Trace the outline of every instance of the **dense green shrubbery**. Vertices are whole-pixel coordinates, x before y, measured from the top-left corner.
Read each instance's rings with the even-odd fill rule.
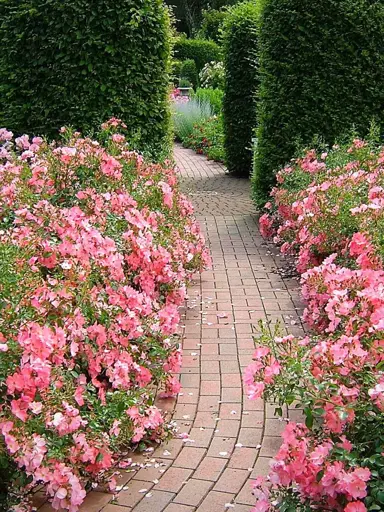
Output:
[[[184,61],[183,61],[181,65],[180,72],[180,79],[188,81],[191,85],[192,87],[196,88],[198,85],[199,81],[199,77],[195,61],[192,59],[188,59]]]
[[[201,39],[188,39],[184,37],[180,37],[175,42],[174,48],[175,58],[181,60],[192,59],[195,61],[198,71],[201,71],[205,64],[212,61],[217,61],[221,59],[221,51],[219,46],[215,42]]]
[[[5,50],[0,54],[0,123],[17,132],[52,135],[63,125],[69,124],[83,130],[90,130],[112,115],[122,117],[128,126],[136,129],[130,135],[138,149],[143,149],[147,141],[151,141],[153,151],[157,153],[169,140],[168,78],[170,47],[170,28],[168,11],[161,0],[118,0],[99,0],[92,2],[92,7],[84,0],[42,2],[38,0],[1,0],[0,5],[0,43]]]
[[[279,0],[266,0],[262,16],[259,40],[261,81],[258,120],[258,148],[256,158],[254,183],[256,199],[260,204],[274,181],[274,171],[292,158],[299,144],[309,145],[315,135],[321,135],[326,143],[333,143],[336,137],[348,130],[354,125],[359,134],[365,135],[373,116],[383,119],[384,99],[383,77],[384,67],[383,41],[384,35],[384,3],[378,0]]]
[[[226,163],[230,172],[247,175],[252,171],[252,141],[256,124],[256,94],[259,82],[258,69],[257,43],[260,14],[260,6],[253,1],[243,3],[231,9],[224,25],[224,55],[226,71],[223,109],[226,157]]]
[[[223,95],[223,91],[219,89],[203,88],[198,88],[194,94],[193,97],[197,99],[201,103],[209,103],[211,107],[213,112],[218,115],[221,111],[222,107]]]
[[[212,40],[219,44],[220,44],[221,40],[221,31],[225,20],[227,16],[227,11],[221,10],[210,9],[203,11],[203,18],[202,22],[201,27],[198,34],[200,38]]]

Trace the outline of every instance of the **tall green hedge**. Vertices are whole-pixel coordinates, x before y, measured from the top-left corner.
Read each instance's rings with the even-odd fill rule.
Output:
[[[184,37],[181,37],[176,39],[174,46],[174,50],[175,58],[183,61],[189,59],[193,59],[196,64],[199,73],[206,63],[213,61],[220,61],[222,57],[220,47],[213,41],[201,39],[188,39]]]
[[[330,143],[353,126],[364,136],[374,116],[384,121],[384,3],[380,0],[265,0],[259,39],[261,79],[259,111],[258,146],[255,163],[254,189],[257,202],[262,202],[274,181],[274,171],[291,159],[295,152],[298,144],[308,145],[316,135],[322,136],[325,142]]]
[[[229,171],[238,174],[249,175],[252,169],[252,141],[256,126],[256,114],[257,92],[259,83],[257,46],[260,17],[260,2],[251,1],[239,4],[230,10],[229,14],[224,24],[224,59],[226,71],[225,80],[223,108],[226,158],[226,163]]]
[[[170,51],[170,26],[168,10],[160,0],[45,0],[0,0],[0,40],[3,50],[0,55],[0,125],[8,127],[17,133],[23,132],[52,135],[63,125],[69,124],[79,129],[91,130],[111,116],[121,117],[132,131],[131,135],[138,149],[147,149],[149,141],[154,154],[158,153],[169,140],[169,113],[168,102]]]

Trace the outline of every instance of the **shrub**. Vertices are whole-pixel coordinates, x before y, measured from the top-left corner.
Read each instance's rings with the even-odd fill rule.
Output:
[[[224,67],[222,62],[216,62],[212,61],[204,66],[199,75],[200,83],[203,88],[223,89],[224,85]]]
[[[175,59],[176,58],[180,60],[193,59],[196,64],[198,72],[200,72],[206,63],[220,60],[221,56],[221,51],[219,46],[215,42],[199,39],[188,39],[184,37],[181,37],[176,39],[174,46]]]
[[[221,10],[210,9],[203,11],[203,17],[200,29],[198,33],[199,37],[205,39],[212,40],[219,44],[221,43],[222,29],[225,20],[227,15],[227,11]]]
[[[172,61],[172,65],[171,72],[172,80],[175,86],[178,86],[179,84],[180,77],[182,65],[182,61],[177,60],[173,59]]]
[[[194,126],[192,131],[188,138],[183,141],[184,146],[191,148],[199,154],[204,154],[210,159],[215,161],[224,162],[225,158],[224,145],[223,146],[224,136],[223,131],[222,116],[214,116],[204,120],[199,124]]]
[[[213,111],[216,115],[220,114],[222,107],[223,95],[223,91],[219,89],[214,89],[208,88],[204,89],[199,87],[194,94],[193,97],[197,99],[201,103],[209,103]]]
[[[275,459],[270,476],[271,488],[257,487],[258,510],[342,510],[348,512],[363,512],[383,509],[384,443],[384,381],[383,377],[384,299],[382,292],[384,285],[384,148],[355,138],[350,147],[336,147],[330,150],[309,151],[277,174],[278,185],[273,192],[271,202],[266,205],[269,212],[260,218],[261,232],[266,236],[273,236],[284,254],[292,253],[298,256],[298,270],[302,275],[302,292],[307,303],[304,318],[314,332],[302,339],[275,333],[276,337],[264,328],[254,356],[255,362],[245,371],[245,381],[251,398],[276,399],[279,406],[297,404],[304,412],[305,424],[288,423],[283,434],[283,444]]]
[[[167,396],[177,393],[181,386],[173,374],[179,370],[181,354],[176,334],[179,321],[178,306],[184,302],[188,280],[207,260],[202,238],[191,214],[192,206],[178,190],[175,169],[170,165],[147,164],[138,153],[130,151],[125,137],[129,131],[118,119],[110,119],[96,141],[64,129],[62,141],[50,144],[36,137],[31,140],[26,135],[13,140],[12,134],[3,128],[0,132],[1,147],[0,238],[0,372],[1,394],[0,429],[0,504],[4,494],[4,480],[14,480],[15,465],[25,477],[26,493],[35,485],[44,484],[55,509],[77,511],[85,496],[85,486],[111,477],[119,457],[132,444],[143,448],[147,442],[158,443],[170,434],[154,402],[154,395],[158,386]],[[16,493],[8,484],[8,503],[2,510],[32,510],[12,507]],[[14,464],[4,463],[4,450]]]
[[[254,189],[258,204],[263,201],[274,182],[274,171],[289,161],[294,155],[298,144],[310,145],[315,135],[321,135],[326,143],[332,144],[336,138],[354,126],[361,135],[365,134],[373,117],[377,116],[382,122],[384,106],[384,90],[381,83],[384,72],[384,55],[382,48],[384,33],[384,4],[379,0],[321,0],[314,2],[310,0],[266,0],[262,16],[260,36],[260,59],[261,81],[258,120],[258,149],[256,155]]]
[[[199,126],[206,120],[213,116],[213,112],[209,102],[201,102],[194,98],[193,98],[188,101],[180,100],[182,101],[175,101],[172,106],[172,113],[175,136],[179,140],[183,142],[187,139],[192,132],[195,125]]]
[[[0,124],[20,133],[54,135],[61,126],[68,125],[87,131],[94,129],[105,119],[113,115],[123,118],[131,131],[129,136],[141,151],[150,140],[155,152],[170,142],[168,94],[170,51],[170,31],[168,10],[160,0],[122,0],[118,1],[100,0],[93,2],[91,13],[82,0],[42,2],[38,0],[19,2],[19,0],[0,1],[0,42],[7,52],[2,52],[0,58]]]
[[[258,73],[258,59],[257,52],[258,30],[260,14],[260,5],[252,1],[240,4],[231,9],[224,25],[224,43],[225,79],[223,111],[226,158],[227,167],[229,171],[248,176],[252,168],[252,141],[256,124],[256,94],[259,82]]]
[[[195,62],[193,59],[188,59],[184,61],[183,61],[181,66],[180,73],[180,79],[183,80],[187,80],[190,84],[194,88],[198,87],[199,79]]]

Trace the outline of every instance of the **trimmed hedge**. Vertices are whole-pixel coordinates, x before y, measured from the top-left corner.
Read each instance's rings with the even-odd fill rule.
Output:
[[[221,51],[219,46],[215,42],[201,39],[189,39],[182,37],[175,40],[174,50],[175,58],[181,60],[194,59],[199,73],[206,63],[213,61],[217,61],[221,60]]]
[[[5,50],[0,54],[0,124],[18,133],[42,134],[50,136],[63,125],[71,125],[83,131],[92,130],[104,120],[114,116],[122,118],[131,130],[130,136],[138,150],[147,149],[147,142],[151,142],[151,152],[156,154],[170,141],[170,119],[168,102],[170,53],[170,26],[168,10],[161,0],[95,0],[91,5],[85,0],[25,0],[0,0],[0,43]]]
[[[223,110],[226,158],[226,162],[229,172],[244,175],[250,175],[252,168],[252,140],[256,126],[256,114],[257,92],[259,82],[257,49],[260,14],[260,5],[252,1],[239,4],[230,10],[224,25],[224,59],[226,72],[225,79]]]
[[[199,82],[199,78],[195,61],[192,59],[188,59],[184,61],[183,61],[181,65],[180,74],[180,79],[183,80],[188,80],[195,89],[197,87]]]
[[[373,117],[383,122],[384,100],[383,78],[384,74],[384,3],[380,0],[265,0],[260,33],[260,59],[261,81],[259,111],[258,146],[255,161],[254,194],[258,204],[262,203],[274,181],[274,171],[294,157],[298,144],[309,145],[316,135],[323,137],[326,143],[331,144],[353,126],[361,136],[365,135]]]

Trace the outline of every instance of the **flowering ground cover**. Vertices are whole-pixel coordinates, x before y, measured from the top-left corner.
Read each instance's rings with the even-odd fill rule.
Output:
[[[257,480],[255,490],[257,501],[255,511],[300,511],[321,510],[353,512],[378,511],[384,509],[384,263],[384,149],[356,138],[350,147],[336,147],[324,152],[309,151],[277,174],[277,187],[273,190],[271,202],[266,205],[268,212],[260,218],[261,231],[265,237],[273,237],[283,253],[297,255],[297,268],[301,276],[302,292],[307,304],[304,318],[311,328],[311,334],[302,339],[280,335],[278,326],[273,334],[264,325],[254,356],[254,361],[246,371],[245,381],[250,399],[264,397],[278,402],[279,406],[297,404],[304,412],[305,424],[288,423],[283,434],[283,443],[273,463],[267,481]]]
[[[178,306],[183,303],[189,278],[208,263],[208,255],[189,202],[179,191],[174,167],[168,162],[163,165],[146,163],[140,155],[129,150],[124,134],[125,124],[114,118],[103,125],[97,141],[63,128],[60,142],[49,143],[39,138],[17,137],[4,129],[0,130],[0,325],[0,506],[2,510],[25,511],[30,509],[25,495],[38,483],[44,484],[55,508],[76,512],[84,499],[88,483],[108,480],[112,490],[114,485],[113,471],[120,451],[141,443],[158,442],[169,435],[169,430],[153,401],[156,390],[171,396],[179,391],[179,383],[175,375],[180,368],[181,354],[176,334],[179,322]]]

